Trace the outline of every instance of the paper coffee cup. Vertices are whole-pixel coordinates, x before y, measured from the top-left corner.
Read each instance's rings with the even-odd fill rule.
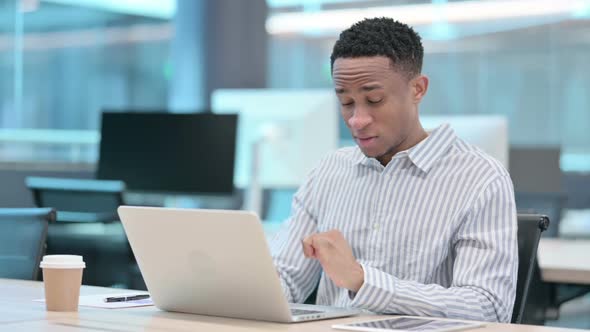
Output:
[[[46,307],[48,311],[78,311],[79,293],[82,279],[82,275],[85,264],[81,256],[73,255],[45,255],[40,265],[43,270],[43,276],[45,292]]]

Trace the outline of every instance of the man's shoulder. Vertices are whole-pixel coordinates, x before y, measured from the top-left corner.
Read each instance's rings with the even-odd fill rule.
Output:
[[[500,176],[509,176],[509,173],[502,163],[478,147],[467,142],[459,138],[455,142],[452,146],[450,156],[466,169],[478,168],[479,172],[472,172],[472,173],[481,175],[486,173],[489,177],[494,178]]]

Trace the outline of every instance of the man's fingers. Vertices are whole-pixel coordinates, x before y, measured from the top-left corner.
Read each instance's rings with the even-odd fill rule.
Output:
[[[302,245],[304,256],[308,258],[315,258],[315,250],[312,243],[313,241],[313,235],[302,240]]]
[[[337,231],[336,231],[331,233],[321,233],[313,234],[307,237],[302,240],[302,246],[305,257],[312,258],[318,258],[319,253],[324,251],[329,250],[334,246],[332,237],[337,237],[341,234]]]

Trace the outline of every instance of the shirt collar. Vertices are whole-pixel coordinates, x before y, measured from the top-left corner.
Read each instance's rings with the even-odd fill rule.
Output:
[[[449,124],[443,124],[431,132],[430,132],[428,137],[413,147],[407,150],[399,152],[398,154],[405,154],[413,164],[424,172],[427,173],[438,159],[442,157],[456,140],[456,136]],[[356,164],[368,165],[377,161],[375,158],[369,158],[365,156],[357,145],[357,155],[355,159]]]

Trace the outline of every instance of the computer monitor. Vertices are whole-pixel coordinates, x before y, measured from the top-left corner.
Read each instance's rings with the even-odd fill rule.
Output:
[[[510,172],[514,185],[514,190],[518,192],[539,193],[557,193],[562,192],[562,172],[560,166],[560,162],[561,150],[560,146],[512,146],[510,149]]]
[[[237,131],[237,115],[222,115],[207,113],[196,113],[184,114],[160,112],[103,112],[102,117],[100,152],[97,175],[98,179],[112,179],[123,180],[130,191],[178,194],[228,194],[234,192],[233,179],[236,137]]]
[[[432,130],[444,123],[448,123],[455,132],[457,136],[469,143],[478,147],[491,156],[500,161],[505,168],[509,169],[509,154],[508,123],[506,117],[499,115],[446,115],[442,116],[428,115],[421,115],[420,120],[423,126],[427,130]]]
[[[211,102],[213,113],[239,113],[237,160],[235,174],[235,185],[240,188],[249,187],[252,173],[252,156],[255,143],[259,143],[259,159],[258,180],[261,186],[267,188],[295,188],[301,184],[310,170],[326,155],[338,147],[338,104],[333,90],[327,89],[293,90],[273,89],[235,89],[231,90],[216,90],[212,95]]]

